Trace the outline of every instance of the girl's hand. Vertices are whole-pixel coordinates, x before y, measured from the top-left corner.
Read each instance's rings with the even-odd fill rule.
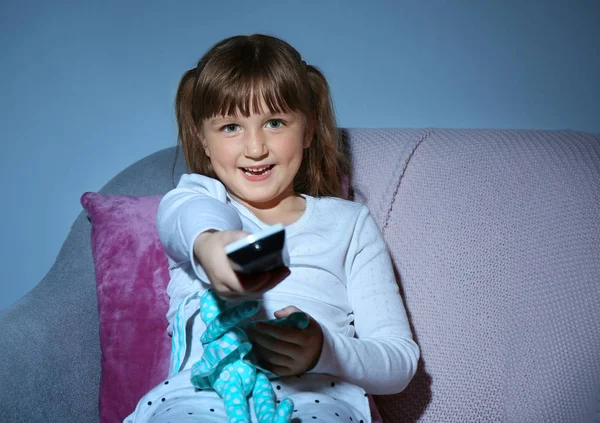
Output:
[[[258,323],[254,329],[248,329],[248,334],[261,360],[258,364],[279,376],[287,376],[301,374],[313,368],[317,363],[320,357],[323,340],[323,334],[320,325],[310,315],[308,327],[304,329],[286,328],[264,322]],[[293,306],[289,306],[275,313],[275,318],[281,318],[286,317],[292,313],[302,311]]]
[[[243,231],[206,231],[199,235],[194,242],[194,254],[205,272],[215,292],[221,297],[230,298],[250,293],[261,293],[271,289],[291,273],[288,268],[253,276],[240,275],[233,270],[225,252],[225,247],[229,244],[250,234]]]

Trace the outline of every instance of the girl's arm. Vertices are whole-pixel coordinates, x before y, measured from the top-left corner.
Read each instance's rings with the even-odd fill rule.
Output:
[[[398,393],[406,388],[416,371],[420,351],[413,338],[385,243],[378,228],[365,206],[356,221],[353,237],[347,256],[346,268],[348,297],[354,312],[357,338],[350,338],[344,335],[328,331],[323,325],[323,345],[320,358],[317,364],[310,372],[331,374],[361,387],[369,393],[382,395]]]
[[[211,284],[217,294],[224,297],[241,295],[247,292],[260,293],[272,288],[289,274],[289,270],[285,269],[240,279],[233,270],[225,253],[225,246],[234,241],[248,235],[242,228],[242,222],[236,209],[227,203],[226,189],[220,181],[197,174],[183,175],[178,186],[163,197],[157,211],[157,225],[159,236],[174,267],[178,267],[183,264],[190,264],[197,278],[204,283]],[[182,288],[174,285],[171,290]]]
[[[238,214],[234,208],[227,203],[226,190],[222,183],[215,179],[196,174],[185,174],[181,178],[177,187],[166,194],[161,201],[158,208],[157,219],[158,234],[167,254],[173,262],[178,264],[189,262],[194,264],[193,268],[198,278],[207,283],[208,279],[202,268],[198,263],[194,254],[194,243],[200,234],[210,230],[221,231],[242,229],[242,223]]]

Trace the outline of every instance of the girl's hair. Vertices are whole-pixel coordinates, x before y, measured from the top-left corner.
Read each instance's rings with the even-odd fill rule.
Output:
[[[217,116],[229,116],[239,113],[246,117],[253,113],[261,113],[261,99],[265,102],[271,113],[302,112],[306,118],[307,130],[314,129],[312,144],[304,150],[302,163],[294,182],[294,191],[313,196],[343,196],[341,178],[348,173],[349,168],[337,128],[328,83],[319,70],[303,61],[299,53],[289,44],[277,38],[256,34],[248,36],[237,36],[226,39],[213,46],[202,58],[196,67],[185,72],[180,82],[175,100],[176,116],[179,131],[178,136],[183,148],[185,160],[189,172],[202,174],[217,178],[198,136],[203,120]]]

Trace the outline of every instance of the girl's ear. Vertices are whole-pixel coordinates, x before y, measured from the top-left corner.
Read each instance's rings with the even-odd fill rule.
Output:
[[[209,157],[210,157],[210,152],[208,148],[208,146],[205,139],[203,138],[201,138],[201,142],[206,156]]]
[[[206,156],[209,157],[210,157],[210,153],[208,147],[205,137],[203,135],[201,129],[200,132],[196,126],[194,126],[194,127],[196,134],[196,135],[200,141],[203,148]]]

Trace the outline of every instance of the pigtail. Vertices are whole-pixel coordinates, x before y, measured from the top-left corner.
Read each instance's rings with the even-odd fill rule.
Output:
[[[183,76],[178,87],[175,102],[175,109],[178,128],[178,138],[183,150],[188,172],[197,173],[202,169],[202,161],[200,155],[203,154],[202,148],[199,148],[199,140],[196,131],[196,120],[193,114],[193,101],[196,82],[196,68],[186,71]]]
[[[311,90],[311,108],[313,112],[312,127],[314,133],[311,146],[304,151],[303,169],[299,173],[300,178],[297,182],[296,191],[304,192],[314,196],[327,196],[344,197],[342,185],[342,178],[348,175],[349,169],[349,163],[342,146],[342,141],[337,129],[336,121],[328,83],[323,74],[315,66],[305,65]]]

